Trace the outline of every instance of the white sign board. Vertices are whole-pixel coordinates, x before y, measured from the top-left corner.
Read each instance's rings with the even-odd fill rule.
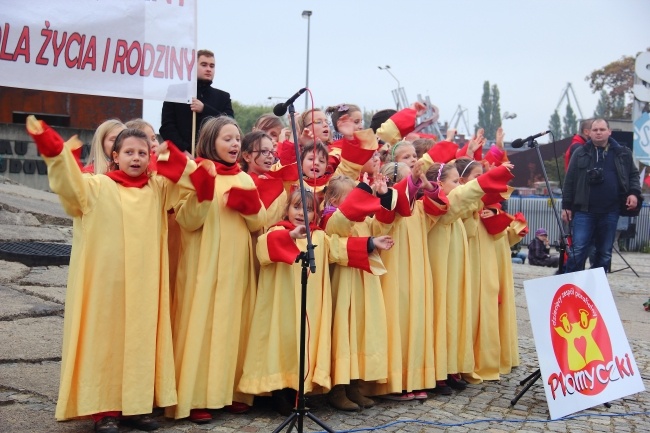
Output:
[[[541,373],[541,378],[552,419],[557,419],[581,410],[633,394],[644,391],[642,379],[626,337],[603,268],[525,281],[524,286]]]
[[[196,94],[196,0],[67,0],[63,2],[48,0],[28,0],[22,1],[0,0],[0,85],[12,87],[141,99],[152,99],[186,103]]]

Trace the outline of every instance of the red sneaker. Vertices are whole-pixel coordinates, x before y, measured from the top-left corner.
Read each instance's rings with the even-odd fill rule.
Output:
[[[190,412],[189,420],[193,422],[198,424],[202,424],[209,423],[212,419],[211,414],[205,409],[192,409]]]
[[[224,409],[230,413],[235,414],[240,414],[248,412],[251,408],[252,407],[244,403],[238,402],[232,402],[232,404],[224,407]]]

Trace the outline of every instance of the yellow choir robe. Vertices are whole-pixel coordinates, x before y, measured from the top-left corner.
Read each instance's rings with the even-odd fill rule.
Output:
[[[364,384],[364,392],[370,395],[379,395],[434,388],[436,383],[435,375],[433,313],[433,286],[426,245],[426,234],[434,222],[424,209],[424,201],[414,201],[411,208],[406,179],[395,185],[398,195],[395,211],[391,212],[393,219],[390,234],[394,241],[394,246],[389,250],[379,253],[387,270],[380,278],[386,311],[388,344],[387,351],[387,379],[385,383]],[[382,221],[391,222],[391,218],[381,215]],[[384,213],[381,209],[376,216]]]
[[[481,197],[486,193],[506,192],[508,188],[506,184],[512,177],[509,171],[504,167],[495,169],[451,191],[448,197],[448,204],[435,204],[446,209],[429,232],[427,238],[428,253],[433,279],[435,314],[435,346],[436,372],[438,380],[445,380],[449,374],[474,372],[474,325],[476,310],[473,306],[478,300],[472,298],[471,271],[469,259],[467,235],[461,217],[478,209]]]
[[[55,417],[61,420],[109,411],[120,411],[125,415],[150,413],[154,406],[168,406],[176,403],[172,342],[169,315],[169,298],[166,237],[167,211],[178,197],[178,186],[161,176],[144,174],[139,178],[132,178],[120,171],[97,175],[82,175],[71,151],[70,141],[61,148],[62,139],[44,124],[39,127],[28,121],[28,128],[46,162],[51,190],[59,195],[65,211],[74,217],[73,242],[66,294],[60,385]],[[177,161],[186,181],[190,166],[183,155],[181,161]]]
[[[306,250],[307,239],[292,240],[288,232],[295,227],[287,221],[282,221],[258,238],[257,253],[261,267],[258,286],[258,296],[245,358],[244,371],[237,389],[246,394],[260,394],[285,388],[299,389],[299,354],[301,286],[301,265],[294,262],[299,253]],[[308,322],[306,347],[305,392],[327,391],[331,388],[330,368],[331,352],[332,299],[329,269],[331,263],[359,267],[367,271],[383,272],[377,251],[367,254],[367,238],[342,238],[335,235],[330,237],[313,224],[311,233],[313,244],[317,246],[314,250],[316,273],[309,275],[307,287],[307,312]]]
[[[333,318],[332,331],[332,369],[331,374],[333,385],[349,384],[351,380],[360,379],[366,381],[385,381],[387,377],[387,323],[383,295],[379,276],[385,272],[368,273],[356,268],[335,264],[331,274]],[[328,235],[352,236],[359,237],[381,236],[387,234],[390,229],[390,224],[384,224],[367,214],[380,210],[379,199],[361,188],[355,188],[327,221],[325,229]]]
[[[252,396],[234,392],[242,371],[244,356],[256,294],[256,282],[251,234],[262,229],[266,220],[266,213],[251,177],[235,165],[231,167],[210,161],[217,169],[212,202],[198,203],[190,197],[176,206],[176,218],[181,228],[181,247],[175,296],[174,337],[174,350],[178,399],[178,405],[167,410],[167,416],[181,418],[188,417],[191,409],[216,409],[229,405],[234,401],[252,405]]]
[[[516,244],[527,232],[527,224],[523,216],[519,212],[501,235],[495,235],[495,242],[498,271],[498,276],[500,288],[499,295],[500,300],[499,311],[499,332],[501,353],[500,374],[509,374],[512,368],[518,366],[520,362],[518,344],[518,338],[514,284],[510,246]]]
[[[496,276],[497,272],[497,265],[496,252],[492,236],[487,232],[485,227],[481,222],[477,211],[473,211],[462,220],[467,234],[469,263],[471,268],[470,275],[471,296],[476,301],[472,303],[472,331],[474,346],[474,374],[463,376],[469,383],[478,383],[482,380],[499,380],[500,344],[498,328],[498,310],[499,281]]]

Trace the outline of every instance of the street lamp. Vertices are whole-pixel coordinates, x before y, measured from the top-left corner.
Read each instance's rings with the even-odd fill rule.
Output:
[[[407,107],[409,104],[404,90],[401,86],[400,81],[396,77],[390,70],[390,65],[385,65],[385,67],[380,66],[379,65],[377,69],[384,70],[390,74],[393,79],[397,82],[397,89],[392,91],[393,96],[396,105],[396,109],[399,110],[403,107]]]
[[[310,40],[310,18],[313,12],[309,10],[304,10],[302,13],[302,17],[307,19],[308,23],[307,40],[307,46],[306,69],[306,83],[305,87],[308,88],[309,86],[309,62]],[[308,99],[305,95],[305,112],[308,108]]]
[[[386,67],[378,66],[378,69],[387,71],[396,81],[399,89],[401,86],[399,81],[390,70],[390,66],[388,65],[384,66]]]

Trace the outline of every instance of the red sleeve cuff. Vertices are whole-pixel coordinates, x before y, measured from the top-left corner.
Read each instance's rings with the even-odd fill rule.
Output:
[[[290,264],[293,264],[300,253],[300,251],[294,242],[291,238],[289,230],[273,230],[267,234],[267,243],[269,255],[269,259],[274,262]]]
[[[256,214],[260,211],[262,204],[257,189],[247,189],[236,187],[232,187],[229,191],[228,200],[226,204],[227,206],[243,215],[252,215]]]
[[[411,215],[411,211],[409,199],[407,192],[408,186],[408,177],[402,180],[393,186],[393,188],[396,192],[398,194],[396,203],[395,210],[400,216],[406,217]]]
[[[348,266],[363,270],[367,272],[371,273],[370,264],[368,258],[368,237],[350,237],[347,241]]]
[[[168,150],[168,157],[163,159],[163,155],[159,156],[157,163],[157,169],[159,174],[171,180],[172,182],[177,183],[180,179],[184,171],[187,164],[187,156],[176,147],[170,140],[166,141]]]
[[[455,158],[458,151],[458,145],[452,142],[446,141],[440,141],[430,148],[427,153],[434,163],[447,163]]]
[[[380,199],[369,193],[359,188],[353,188],[352,190],[342,203],[340,204],[339,209],[348,220],[358,222],[363,221],[367,215],[368,216],[376,212],[381,208]]]
[[[210,174],[203,164],[200,164],[198,168],[190,175],[190,179],[196,191],[197,197],[199,202],[214,199],[215,181],[215,174]],[[207,160],[203,160],[211,164],[213,163]]]
[[[504,192],[508,190],[507,182],[514,178],[514,175],[504,166],[499,166],[479,176],[477,180],[483,191],[487,193]]]
[[[485,218],[480,218],[485,227],[487,232],[491,235],[495,235],[504,231],[510,224],[513,218],[508,213],[502,212],[491,217]]]
[[[390,119],[396,126],[400,133],[401,137],[404,137],[410,133],[414,131],[417,114],[416,110],[410,108],[406,108],[395,113]]]
[[[48,157],[53,157],[57,156],[62,152],[64,145],[64,141],[60,135],[42,120],[40,120],[41,127],[43,128],[43,132],[39,134],[34,134],[28,130],[28,132],[34,141],[41,155]]]
[[[280,164],[284,166],[295,163],[297,160],[296,156],[294,143],[287,140],[278,143],[278,147],[277,151],[280,163]]]
[[[257,183],[258,191],[261,200],[264,206],[267,208],[281,195],[284,189],[283,181],[280,179],[268,178],[266,179],[259,179]]]

